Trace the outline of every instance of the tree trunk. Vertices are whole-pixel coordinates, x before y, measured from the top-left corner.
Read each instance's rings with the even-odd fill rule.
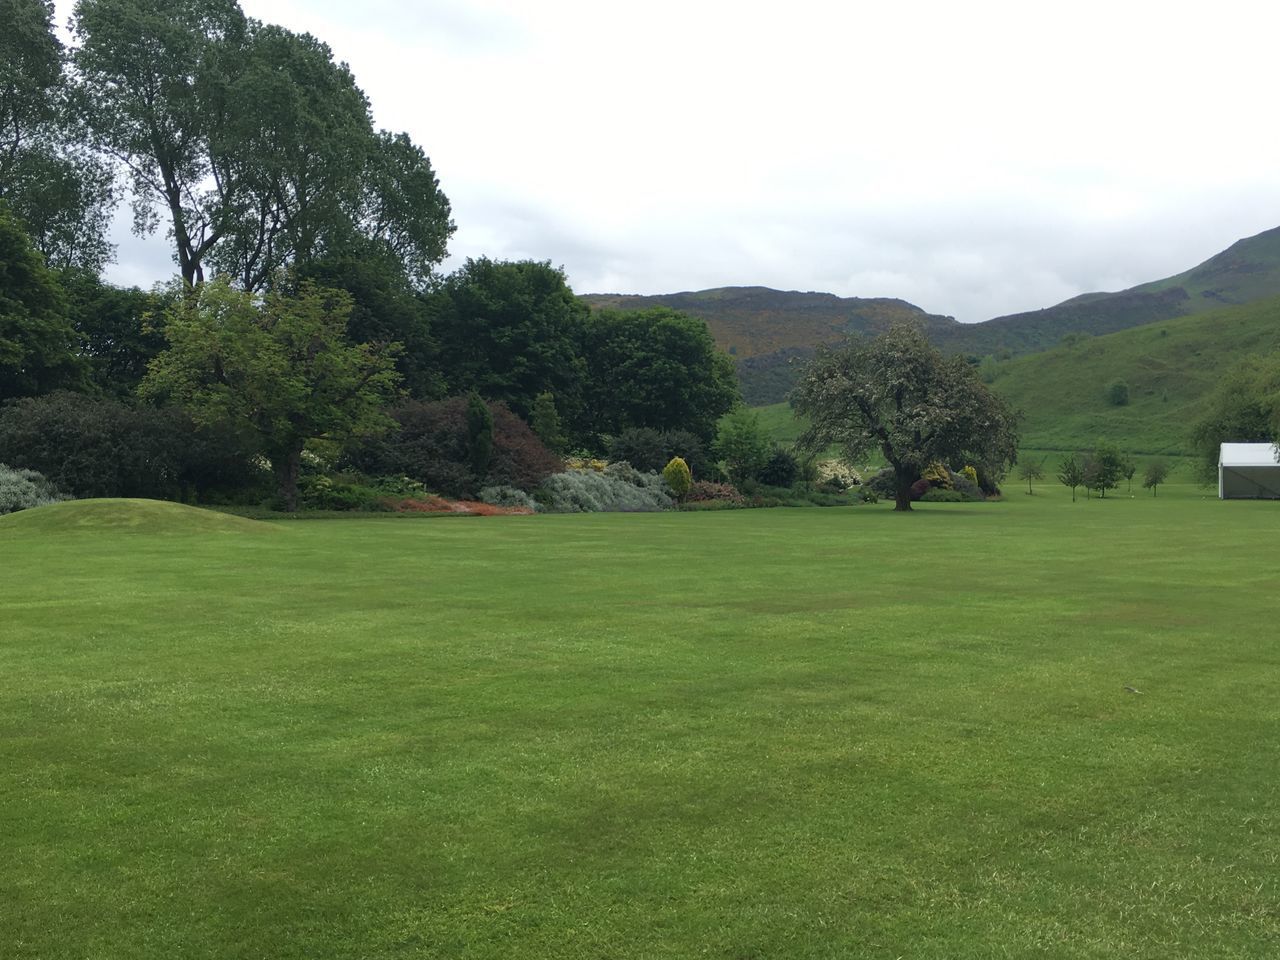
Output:
[[[911,505],[911,483],[906,483],[897,478],[895,492],[895,511],[910,511],[913,509]]]
[[[298,503],[298,481],[300,472],[301,446],[283,452],[273,460],[279,486],[279,495],[285,512],[296,512]]]

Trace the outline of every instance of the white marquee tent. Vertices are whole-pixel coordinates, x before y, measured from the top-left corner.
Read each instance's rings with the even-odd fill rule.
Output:
[[[1223,443],[1220,448],[1219,469],[1219,499],[1280,499],[1280,453],[1273,443]]]

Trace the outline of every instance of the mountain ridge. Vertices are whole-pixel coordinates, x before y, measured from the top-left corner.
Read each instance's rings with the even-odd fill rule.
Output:
[[[1052,348],[1071,335],[1102,335],[1280,295],[1280,226],[1240,240],[1184,272],[1113,292],[1086,292],[1045,308],[1000,316],[966,325],[949,316],[931,314],[901,298],[845,297],[818,291],[783,291],[761,286],[723,287],[658,295],[588,294],[581,298],[594,308],[637,309],[664,305],[704,319],[717,343],[735,357],[746,401],[755,406],[779,401],[794,382],[801,364],[820,343],[836,343],[849,334],[876,334],[898,320],[915,321],[938,347],[948,352],[1005,359]]]

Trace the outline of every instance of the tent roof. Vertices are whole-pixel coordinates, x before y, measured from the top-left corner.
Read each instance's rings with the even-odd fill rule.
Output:
[[[1278,456],[1276,445],[1271,443],[1221,443],[1219,462],[1221,466],[1232,467],[1265,466],[1276,467],[1280,466],[1280,456]]]

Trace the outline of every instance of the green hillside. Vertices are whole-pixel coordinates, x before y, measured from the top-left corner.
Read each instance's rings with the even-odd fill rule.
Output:
[[[1259,302],[1166,321],[1100,337],[1083,337],[1071,344],[1001,363],[993,388],[1023,412],[1022,444],[1023,450],[1054,451],[1089,449],[1100,440],[1109,440],[1127,452],[1139,455],[1160,455],[1174,459],[1189,455],[1188,430],[1201,413],[1202,402],[1224,373],[1248,357],[1280,350],[1280,301],[1280,297]],[[792,443],[804,427],[785,402],[757,407],[761,424],[779,443]],[[1107,395],[1110,385],[1123,380],[1129,388],[1129,404],[1113,406]]]
[[[1026,446],[1058,450],[1090,447],[1100,439],[1110,440],[1132,453],[1171,454],[1188,453],[1187,429],[1199,414],[1201,402],[1223,374],[1248,356],[1280,349],[1280,297],[1161,322],[1105,336],[1090,338],[1004,363],[993,387],[1024,412],[1023,437]],[[1128,384],[1130,403],[1115,407],[1108,399],[1108,387],[1118,379]]]
[[[930,314],[900,299],[842,298],[826,293],[783,292],[762,287],[736,287],[654,296],[590,295],[582,298],[594,307],[634,309],[665,305],[704,319],[717,343],[735,357],[745,400],[754,407],[779,402],[793,385],[799,368],[818,344],[834,342],[851,333],[879,333],[897,319],[916,322],[943,351],[978,356],[1009,354],[1018,356],[1054,348],[1069,334],[1102,335],[1280,295],[1280,227],[1243,240],[1185,272],[1118,292],[1085,294],[1044,309],[999,317],[982,323],[961,324],[949,317]]]

